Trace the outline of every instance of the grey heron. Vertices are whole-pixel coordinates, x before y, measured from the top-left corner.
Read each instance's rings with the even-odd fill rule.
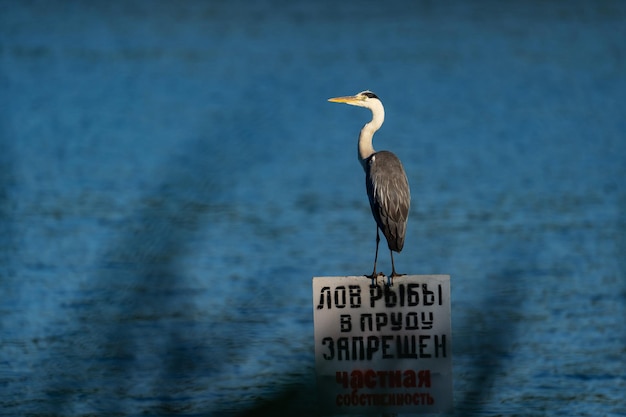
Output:
[[[372,142],[374,133],[383,125],[385,113],[381,100],[372,92],[366,90],[355,95],[331,98],[327,101],[338,103],[343,103],[370,109],[372,113],[372,120],[364,125],[360,132],[358,143],[358,158],[365,172],[366,188],[372,213],[377,225],[376,232],[376,251],[372,275],[365,275],[372,279],[372,285],[377,275],[376,268],[380,238],[379,229],[385,236],[391,256],[392,273],[388,278],[388,284],[392,285],[393,278],[404,274],[396,273],[393,256],[393,251],[400,253],[404,245],[408,215],[410,204],[410,190],[406,174],[402,164],[398,157],[389,151],[375,151]]]

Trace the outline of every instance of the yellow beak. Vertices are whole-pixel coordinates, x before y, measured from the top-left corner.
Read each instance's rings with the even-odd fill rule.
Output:
[[[352,104],[361,101],[362,99],[357,96],[343,96],[341,97],[336,97],[328,99],[329,102],[342,103]]]

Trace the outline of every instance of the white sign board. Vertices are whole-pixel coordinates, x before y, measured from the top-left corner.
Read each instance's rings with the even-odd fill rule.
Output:
[[[396,278],[391,288],[385,285],[386,277],[380,277],[373,287],[371,280],[363,276],[341,277],[313,277],[313,298],[317,384],[320,402],[323,410],[337,414],[362,413],[438,413],[452,411],[452,367],[450,301],[450,277],[446,275],[409,275]]]

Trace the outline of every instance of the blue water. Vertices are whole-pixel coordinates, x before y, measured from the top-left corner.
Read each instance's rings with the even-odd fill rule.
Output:
[[[4,415],[316,415],[310,278],[327,275],[352,275],[371,272],[375,232],[356,155],[357,131],[370,117],[366,110],[325,102],[330,97],[371,89],[383,99],[388,117],[374,144],[379,149],[391,149],[404,161],[413,196],[405,250],[395,258],[399,272],[451,274],[456,415],[626,416],[626,116],[626,3],[615,1],[434,2],[322,1],[310,2],[18,1],[0,0],[0,411]],[[381,255],[380,269],[390,271],[388,257]]]

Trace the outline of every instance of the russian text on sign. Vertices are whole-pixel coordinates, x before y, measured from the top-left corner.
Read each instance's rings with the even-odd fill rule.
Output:
[[[313,302],[315,325],[316,370],[321,401],[332,411],[344,413],[390,412],[409,413],[450,411],[452,401],[450,307],[449,276],[404,276],[396,280],[393,287],[388,287],[379,279],[378,285],[370,286],[370,280],[362,277],[322,277],[313,279]]]

